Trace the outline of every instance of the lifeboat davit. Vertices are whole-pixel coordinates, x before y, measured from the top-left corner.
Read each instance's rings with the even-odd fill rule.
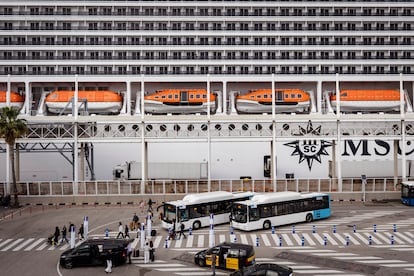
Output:
[[[400,111],[400,90],[340,90],[340,110],[344,112],[373,112]],[[337,99],[336,94],[330,96],[331,105],[334,110],[336,110]]]
[[[10,92],[10,106],[15,109],[20,110],[22,107],[24,103],[24,96],[21,95],[16,92]],[[1,109],[7,106],[7,92],[5,91],[0,91],[0,107]]]
[[[162,90],[150,95],[144,96],[144,102],[145,112],[149,113],[160,114],[172,113],[177,114],[200,113],[206,113],[208,105],[208,95],[206,89],[190,89],[186,90],[174,89],[169,89],[165,90]],[[210,92],[210,112],[214,113],[216,110],[216,94]]]
[[[275,112],[280,113],[303,112],[309,110],[310,104],[310,97],[308,93],[302,90],[298,89],[275,89]],[[272,89],[258,89],[260,90],[255,90],[243,95],[236,96],[236,108],[239,113],[272,113]]]
[[[78,93],[78,106],[82,111],[86,105],[86,109],[89,113],[104,114],[108,114],[119,113],[122,107],[123,100],[121,95],[116,92],[107,90],[90,91],[86,91],[80,90]],[[75,93],[75,91],[59,90],[52,92],[46,96],[45,103],[47,107],[49,112],[54,113],[72,113],[72,106],[70,103]]]

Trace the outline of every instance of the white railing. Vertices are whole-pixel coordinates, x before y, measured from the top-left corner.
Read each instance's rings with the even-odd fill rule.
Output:
[[[209,184],[207,180],[152,180],[143,182],[139,180],[135,181],[112,181],[84,181],[76,183],[71,181],[56,181],[18,182],[18,193],[22,196],[50,196],[103,195],[113,196],[124,195],[143,195],[142,191],[146,194],[181,194],[207,192]],[[344,192],[392,192],[399,191],[401,179],[387,178],[368,178],[364,187],[360,178],[344,178],[341,183],[336,179],[329,178],[327,179],[279,179],[274,183],[270,180],[252,180],[248,179],[234,180],[210,180],[211,191],[223,190],[232,192],[239,191],[271,192],[276,191],[319,192],[339,193]],[[4,194],[6,183],[0,183],[0,194]],[[141,185],[145,185],[145,189],[141,189]]]

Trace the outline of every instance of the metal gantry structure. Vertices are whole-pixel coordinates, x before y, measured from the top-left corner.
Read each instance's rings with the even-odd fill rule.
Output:
[[[345,114],[340,112],[339,103],[336,109],[338,112],[322,113],[322,81],[335,82],[337,98],[339,98],[340,85],[342,76],[335,75],[318,81],[316,95],[317,111],[309,114],[276,114],[274,101],[272,105],[272,114],[242,115],[227,114],[226,108],[221,112],[210,114],[209,109],[206,115],[164,115],[156,116],[142,113],[134,113],[130,102],[131,98],[130,79],[125,79],[127,105],[126,114],[111,116],[96,115],[92,116],[84,116],[78,113],[77,95],[79,82],[85,81],[76,76],[72,78],[75,90],[72,116],[32,116],[27,108],[20,116],[27,120],[29,129],[26,135],[16,141],[26,149],[33,148],[42,149],[42,145],[50,145],[42,150],[53,148],[59,152],[72,151],[74,191],[79,190],[75,187],[80,179],[80,159],[84,158],[85,148],[89,167],[93,173],[93,152],[86,145],[97,143],[140,143],[142,151],[141,158],[143,180],[146,180],[147,154],[147,144],[154,142],[196,142],[205,143],[208,150],[208,164],[211,164],[211,143],[220,141],[269,142],[271,146],[272,173],[270,178],[276,186],[276,142],[282,141],[329,140],[334,145],[333,154],[338,182],[338,192],[342,191],[341,172],[341,158],[337,158],[342,150],[341,143],[342,139],[369,140],[383,139],[394,141],[394,148],[401,144],[402,174],[404,180],[406,173],[406,144],[414,139],[414,114],[405,105],[404,82],[414,82],[413,76],[390,76],[385,80],[378,76],[377,80],[387,81],[399,82],[401,104],[400,113],[394,114],[379,113],[373,114]],[[209,92],[211,80],[223,82],[223,102],[226,107],[227,96],[226,85],[228,81],[219,76],[201,76],[197,81],[204,82]],[[7,82],[8,94],[11,90],[11,82],[24,82],[28,92],[26,96],[30,93],[30,83],[21,76],[9,76],[5,78],[0,78],[0,82]],[[252,77],[247,81],[257,81],[268,82],[272,88],[272,94],[274,99],[276,79],[274,75],[257,80]],[[144,99],[145,83],[160,80],[141,76],[138,81],[141,85],[141,99]],[[208,170],[208,190],[211,191],[211,170],[209,165]],[[7,154],[7,179],[10,183],[9,158]],[[4,152],[4,140],[0,140],[1,148]],[[394,163],[398,162],[395,148]],[[141,100],[141,110],[144,110],[144,102]],[[65,146],[57,148],[57,144]],[[140,189],[146,188],[142,184]]]

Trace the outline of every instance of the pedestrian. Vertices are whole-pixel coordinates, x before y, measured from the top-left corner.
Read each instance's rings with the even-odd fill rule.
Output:
[[[212,276],[214,276],[217,274],[215,273],[216,267],[216,260],[217,256],[215,252],[213,252],[212,255],[212,261],[211,265],[212,271]]]
[[[148,203],[148,210],[152,212],[153,208],[152,210],[152,206],[153,202],[151,198],[149,198]]]
[[[143,200],[141,200],[139,204],[141,211],[142,214],[144,210],[144,206],[145,204]]]
[[[184,223],[181,222],[180,227],[180,233],[179,238],[180,240],[182,235],[183,235],[185,240],[186,238],[186,234],[185,236],[184,230],[185,226]]]
[[[79,239],[82,240],[84,239],[84,227],[82,223],[81,225],[78,232]]]
[[[125,232],[124,238],[128,238],[129,239],[130,238],[129,233],[129,229],[127,223],[125,226],[124,234]]]
[[[62,238],[60,243],[63,243],[63,241],[67,241],[65,242],[68,243],[67,234],[67,229],[65,225],[62,227],[62,229],[61,234],[62,232]]]
[[[175,219],[173,219],[172,222],[172,226],[169,239],[173,239],[173,241],[176,237],[176,228]]]
[[[136,214],[135,212],[132,220],[133,224],[133,228],[130,229],[132,230],[138,229],[138,226],[139,218]]]
[[[117,238],[116,236],[117,240],[120,236],[123,238],[124,238],[124,229],[122,223],[123,222],[119,222],[118,233]]]
[[[106,257],[106,261],[107,267],[106,265],[105,272],[108,273],[112,273],[112,251],[113,250],[109,249],[105,257]]]
[[[149,250],[150,258],[151,262],[154,262],[155,258],[154,254],[155,250],[154,247],[153,242],[151,239],[149,242]]]
[[[127,251],[128,263],[130,264],[132,263],[131,261],[132,249],[132,245],[131,243],[133,242],[129,242],[127,246]]]
[[[150,249],[148,241],[145,243],[144,250],[144,262],[145,264],[149,262],[150,254]]]
[[[59,227],[57,225],[55,228],[55,231],[53,236],[53,240],[52,244],[56,246],[58,244],[60,233]]]

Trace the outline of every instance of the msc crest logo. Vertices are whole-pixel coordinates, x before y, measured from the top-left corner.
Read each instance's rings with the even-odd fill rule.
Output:
[[[309,170],[311,170],[314,161],[321,163],[321,156],[324,155],[328,156],[329,155],[325,148],[332,146],[332,143],[327,141],[321,140],[298,140],[290,142],[283,145],[294,148],[294,150],[291,154],[291,156],[299,156],[299,164],[306,160]],[[321,131],[321,125],[314,129],[311,121],[309,121],[306,129],[300,126],[299,127],[299,131],[300,135],[306,135],[310,134],[315,135],[320,135]]]

